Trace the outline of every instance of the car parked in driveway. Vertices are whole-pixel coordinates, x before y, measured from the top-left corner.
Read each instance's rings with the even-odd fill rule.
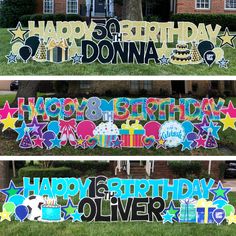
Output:
[[[10,87],[10,91],[17,91],[19,87],[19,81],[17,80],[15,80],[11,82]]]
[[[225,174],[225,178],[235,178],[236,176],[236,161],[227,161],[226,164]]]

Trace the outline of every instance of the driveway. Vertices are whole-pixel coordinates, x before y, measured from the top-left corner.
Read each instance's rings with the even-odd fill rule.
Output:
[[[0,91],[0,95],[5,95],[12,94],[16,94],[18,92],[16,91]]]

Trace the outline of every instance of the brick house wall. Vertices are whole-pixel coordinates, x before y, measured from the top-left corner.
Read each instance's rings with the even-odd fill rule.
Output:
[[[209,10],[207,9],[196,9],[196,0],[177,0],[177,7],[176,9],[177,13],[193,13],[214,14],[219,14],[223,13],[228,14],[236,14],[236,10],[229,10],[225,9],[225,0],[211,0],[211,6]]]

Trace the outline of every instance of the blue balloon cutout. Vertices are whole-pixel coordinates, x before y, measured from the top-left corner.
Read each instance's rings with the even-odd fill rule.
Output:
[[[184,121],[182,124],[183,129],[184,127],[185,133],[185,134],[192,133],[194,131],[194,127],[192,123],[189,121]]]
[[[224,220],[226,216],[225,211],[222,209],[218,209],[214,210],[214,211],[212,215],[214,220],[217,224],[218,225],[220,225]]]
[[[23,222],[27,217],[29,213],[29,209],[25,206],[24,205],[20,205],[16,207],[15,212],[16,216],[18,217],[21,222]]]
[[[8,199],[8,202],[11,202],[15,204],[15,206],[17,206],[23,204],[23,203],[25,199],[25,197],[21,195],[14,195]]]
[[[219,199],[215,201],[212,203],[218,207],[216,208],[223,208],[226,204],[227,206],[228,202],[222,199]]]
[[[59,122],[57,121],[51,121],[48,125],[48,131],[52,131],[57,135],[58,135],[60,131]]]

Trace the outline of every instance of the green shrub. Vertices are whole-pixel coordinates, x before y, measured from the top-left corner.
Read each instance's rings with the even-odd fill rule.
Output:
[[[186,177],[195,175],[196,176],[200,176],[202,170],[202,166],[200,162],[194,162],[176,161],[172,161],[168,163],[170,168],[175,175],[179,178],[186,178]]]
[[[20,169],[19,169],[18,173],[19,177],[28,177],[32,178],[37,177],[41,178],[46,177],[50,178],[55,177],[72,177],[74,174],[72,168],[67,167],[49,168],[42,168],[30,166],[26,167],[24,167]]]
[[[35,11],[35,0],[4,0],[1,6],[0,11],[0,26],[3,27],[14,27],[16,26],[18,22],[20,17],[24,15],[31,14]]]
[[[31,15],[24,15],[20,17],[19,20],[21,23],[23,27],[28,27],[28,21],[30,21]]]
[[[211,24],[212,24],[214,28],[216,24],[222,26],[222,30],[223,30],[227,27],[232,31],[236,30],[236,15],[234,14],[174,14],[176,15],[172,15],[171,20],[175,22],[186,21],[192,22],[193,23],[197,25],[200,23]]]
[[[82,17],[80,15],[72,14],[67,14],[66,17],[66,21],[83,21]]]
[[[42,21],[42,16],[44,15],[40,14],[34,14],[30,16],[30,21],[35,21],[37,24],[38,21]]]

